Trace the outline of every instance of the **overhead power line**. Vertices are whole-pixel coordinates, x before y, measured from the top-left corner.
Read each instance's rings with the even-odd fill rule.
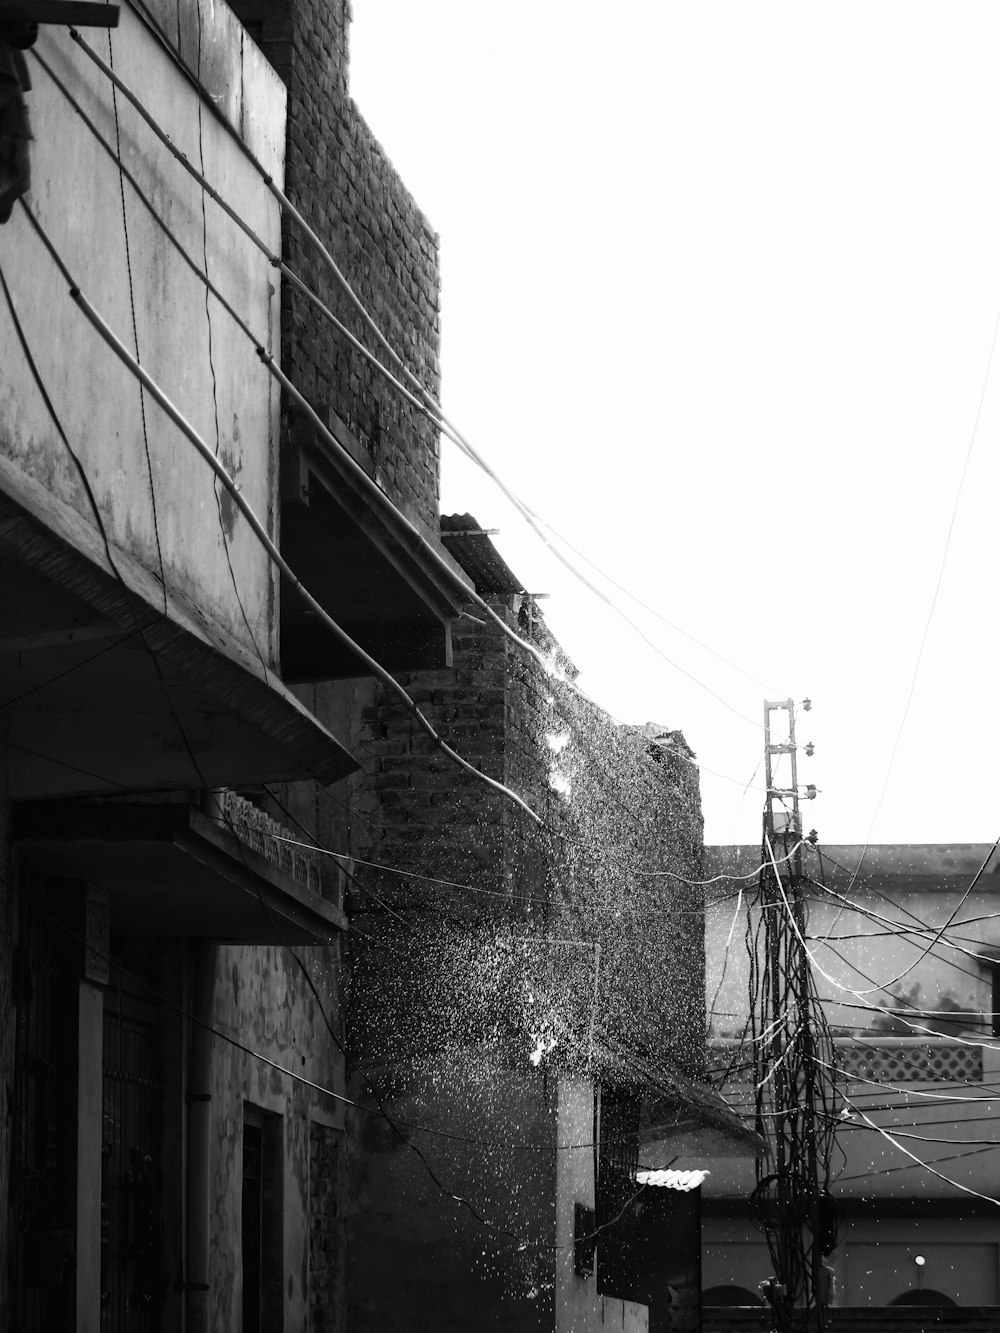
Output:
[[[429,415],[434,424],[492,480],[558,561],[594,595],[622,618],[659,656],[740,719],[758,728],[761,723],[740,711],[693,673],[672,660],[626,613],[582,572],[547,536],[547,524],[511,488],[446,415],[441,406],[390,343],[322,241],[214,105],[213,110],[257,172],[280,207],[306,239],[375,340],[412,389],[412,394],[371,354],[267,245],[224,199],[173,142],[141,100],[74,28],[69,29],[74,41],[118,88],[165,146],[267,258],[351,341],[353,346],[399,389],[415,407]],[[197,90],[202,101],[212,104],[207,91],[196,76],[174,54],[174,58]],[[494,620],[496,614],[483,604]]]
[[[505,785],[477,769],[445,742],[406,691],[386,669],[349,636],[299,580],[272,540],[251,506],[218,458],[148,373],[125,348],[84,295],[33,213],[24,204],[24,211],[69,286],[69,294],[93,327],[119,359],[141,383],[209,466],[226,489],[275,566],[335,638],[400,700],[424,732],[445,757],[479,781],[512,801],[538,825],[543,821],[520,796]]]
[[[531,1151],[541,1151],[538,1145],[482,1141],[390,1116],[376,1093],[377,1107],[369,1107],[289,1069],[260,1052],[240,1042],[184,1009],[157,991],[143,978],[127,973],[169,1007],[270,1068],[317,1092],[365,1113],[381,1115],[398,1134],[400,1126],[436,1137],[485,1147],[520,1148]],[[109,538],[88,477],[79,456],[71,446],[39,373],[1,269],[0,282],[26,360],[55,426],[78,471],[103,540],[111,569],[123,586],[127,586],[112,556]],[[405,1139],[407,1147],[414,1152],[441,1193],[469,1211],[478,1222],[488,1229],[515,1239],[521,1244],[547,1249],[567,1248],[523,1236],[484,1217],[467,1198],[452,1191],[442,1182],[419,1147]],[[273,915],[258,889],[257,898],[270,923],[278,942],[286,948],[302,972],[314,996],[325,1024],[334,1042],[343,1049],[310,974],[296,951],[278,937]],[[177,713],[155,654],[143,638],[143,645],[150,656],[190,761],[202,787],[206,787],[206,780]],[[81,939],[64,923],[31,900],[36,910],[40,910],[75,939]],[[557,1144],[558,1150],[593,1149],[594,1143]],[[223,820],[235,838],[246,870],[250,873],[235,829],[231,821]],[[618,1220],[618,1216],[598,1226],[592,1235],[597,1235]],[[98,778],[103,782],[126,790],[123,784],[108,778]],[[82,769],[76,769],[92,777],[99,776]],[[56,763],[64,762],[49,756]]]

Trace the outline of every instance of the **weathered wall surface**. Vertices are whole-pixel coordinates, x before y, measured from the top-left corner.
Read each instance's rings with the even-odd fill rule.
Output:
[[[994,859],[971,887],[990,850],[989,845],[927,845],[804,848],[809,898],[808,928],[817,981],[835,1035],[831,1062],[843,1072],[837,1083],[847,1116],[838,1130],[834,1192],[847,1215],[842,1242],[832,1256],[842,1305],[883,1305],[916,1286],[918,1280],[960,1304],[987,1305],[999,1300],[1000,1256],[982,1211],[996,1210],[980,1196],[1000,1197],[1000,1150],[983,1143],[983,1128],[996,1114],[1000,1053],[990,1044],[992,1000],[992,970],[974,957],[980,947],[987,958],[1000,952],[1000,936],[994,916],[998,870]],[[746,1064],[736,1037],[746,1012],[748,960],[741,917],[727,952],[736,880],[716,886],[721,899],[705,919],[710,992],[724,1017],[715,1030],[731,1039],[719,1049],[718,1066]],[[706,1221],[704,1285],[734,1283],[751,1289],[772,1271],[766,1250],[748,1218],[716,1216]],[[709,1200],[745,1199],[754,1184],[752,1163],[717,1160],[704,1190]],[[710,871],[749,874],[759,863],[759,848],[710,848]],[[740,1106],[752,1105],[752,1082],[745,1069],[727,1082],[728,1095]],[[933,933],[954,919],[955,948],[931,946]],[[913,1258],[919,1254],[928,1262],[918,1271]]]
[[[13,1161],[11,1140],[14,1112],[11,1102],[14,1083],[14,1053],[15,1019],[13,984],[15,902],[10,824],[10,805],[7,793],[7,753],[0,738],[0,1160],[3,1164],[0,1174],[0,1327],[10,1327],[10,1269],[9,1254],[11,1241],[9,1204],[10,1176],[9,1164]]]
[[[836,1274],[837,1306],[842,1307],[867,1307],[875,1317],[875,1307],[886,1307],[900,1296],[921,1286],[934,1290],[960,1306],[996,1306],[1000,1296],[1000,1251],[992,1218],[985,1216],[963,1218],[923,1215],[911,1204],[906,1215],[885,1217],[855,1216],[843,1219],[842,1242],[828,1259]],[[703,1289],[734,1285],[756,1294],[758,1283],[772,1274],[773,1268],[763,1236],[744,1220],[710,1217],[704,1222]],[[862,1324],[866,1327],[894,1328],[903,1316],[901,1306],[879,1312],[886,1316],[884,1324]],[[943,1308],[933,1310],[933,1328],[938,1328],[937,1317],[953,1313]],[[980,1327],[970,1310],[968,1324],[958,1320],[960,1327]],[[849,1321],[848,1311],[835,1309],[832,1316]],[[716,1328],[716,1320],[706,1318],[706,1328]],[[913,1262],[918,1255],[926,1261],[921,1267]],[[718,1327],[734,1326],[719,1321]]]
[[[244,72],[265,63],[288,88],[288,131],[284,189],[409,370],[437,397],[440,387],[438,238],[367,125],[349,93],[349,0],[289,0],[279,5],[260,0],[233,0],[232,9],[247,29],[228,15],[234,30],[231,39],[219,45],[208,35],[215,21],[224,22],[228,7],[214,0],[154,0],[159,27],[192,71],[201,73],[219,107],[266,165],[267,157],[247,127],[245,106],[234,96]],[[360,443],[360,461],[395,503],[430,535],[437,534],[438,436],[425,418],[406,403],[294,285],[283,278],[281,304],[281,364],[300,391],[328,424],[338,416]],[[376,345],[353,305],[297,225],[285,219],[281,253],[298,277],[372,351]],[[238,62],[227,79],[211,80],[227,51]],[[285,403],[285,429],[294,431],[298,409]]]
[[[697,1074],[703,1057],[703,951],[700,890],[681,881],[699,878],[702,826],[696,773],[678,737],[659,747],[636,728],[619,727],[563,680],[551,676],[493,626],[477,626],[454,635],[454,668],[405,676],[404,683],[434,726],[466,759],[519,793],[542,818],[541,828],[511,802],[453,766],[414,726],[407,710],[383,693],[367,715],[365,784],[378,800],[381,818],[361,856],[422,878],[359,870],[360,892],[353,902],[368,930],[396,938],[403,919],[425,942],[386,969],[371,951],[354,971],[379,997],[373,1013],[390,1015],[385,1031],[431,1044],[467,1039],[448,1020],[462,994],[485,1030],[512,1020],[514,1028],[568,1044],[585,1063],[591,1036],[611,1050],[672,1061]],[[456,922],[477,934],[476,956],[464,970],[454,944]],[[355,1026],[360,1056],[388,1059],[369,1023]],[[426,1030],[418,1032],[406,1013],[414,986],[434,1010],[420,1009]],[[476,960],[489,955],[497,983],[490,998]],[[526,608],[499,605],[515,626],[527,631]],[[536,643],[551,652],[552,640],[532,616]],[[440,966],[421,984],[418,975],[431,955]]]
[[[944,946],[927,951],[923,926],[958,936],[962,949],[983,948],[984,956],[1000,955],[1000,924],[992,912],[1000,882],[1000,863],[994,855],[972,886],[991,849],[986,845],[903,844],[896,846],[836,846],[804,849],[804,871],[811,882],[808,929],[820,939],[831,933],[845,937],[831,946],[813,945],[815,959],[829,979],[825,983],[828,1017],[841,1033],[911,1037],[989,1035],[993,1005],[991,970],[959,951]],[[717,1007],[725,1017],[715,1025],[716,1036],[741,1030],[747,1002],[747,957],[740,922],[722,975],[733,911],[727,896],[738,881],[721,881],[705,923],[710,993],[722,982]],[[750,873],[760,864],[760,849],[748,847],[709,848],[715,873]],[[873,981],[886,984],[886,991],[873,991]]]
[[[247,1105],[272,1118],[281,1142],[281,1206],[284,1327],[340,1333],[344,1315],[345,1139],[344,1106],[216,1038],[214,1049],[211,1291],[209,1327],[222,1332],[241,1328],[242,1265],[240,1248],[244,1117]],[[214,1023],[223,1032],[295,1074],[325,1088],[343,1088],[344,1064],[322,1016],[324,1011],[336,1031],[340,1021],[335,983],[339,962],[336,949],[304,948],[298,951],[320,995],[319,1003],[292,954],[277,946],[219,949]]]
[[[228,499],[217,498],[211,471],[94,331],[69,296],[66,283],[19,207],[0,233],[0,260],[46,389],[93,488],[109,539],[164,579],[245,645],[273,663],[277,639],[274,577],[261,547]],[[30,52],[33,186],[28,201],[86,296],[232,472],[265,525],[275,525],[278,399],[252,345],[206,293],[101,145]],[[204,267],[265,345],[278,349],[279,313],[273,273],[263,255],[218,211],[110,83],[62,29],[44,26],[36,48],[129,167],[197,267]],[[260,178],[198,99],[166,53],[125,6],[117,30],[88,34],[94,47],[141,96],[166,132],[273,249],[281,241],[278,210]],[[53,497],[96,525],[82,481],[34,383],[4,302],[0,304],[0,448]],[[285,92],[263,59],[242,61],[234,17],[221,5],[203,13],[201,32],[209,81],[228,85],[227,101],[270,172],[282,178]]]
[[[678,735],[656,744],[639,729],[618,727],[559,675],[550,675],[495,627],[463,622],[453,635],[454,667],[406,675],[402,682],[442,737],[480,770],[515,789],[542,818],[542,827],[506,798],[454,767],[415,726],[407,710],[380,688],[364,715],[365,772],[357,780],[373,821],[354,828],[358,859],[349,904],[353,917],[348,1015],[357,1086],[383,1079],[390,1113],[477,1140],[477,1150],[415,1134],[450,1190],[479,1199],[525,1173],[557,1218],[561,1245],[572,1235],[572,1204],[593,1196],[593,1149],[555,1153],[556,1088],[565,1087],[561,1132],[593,1143],[593,1109],[584,1115],[582,1093],[565,1074],[594,1064],[631,1083],[668,1062],[697,1074],[704,1058],[701,890],[662,874],[699,879],[702,829],[697,777]],[[360,1217],[352,1235],[352,1300],[365,1314],[361,1329],[409,1327],[376,1278],[388,1255],[407,1309],[439,1310],[439,1300],[424,1274],[423,1247],[439,1255],[434,1281],[447,1281],[466,1301],[465,1319],[447,1305],[447,1328],[501,1327],[479,1317],[483,1302],[469,1287],[463,1245],[502,1255],[505,1239],[445,1213],[417,1159],[384,1129],[372,1126],[359,1140],[353,1176]],[[645,1310],[595,1296],[594,1284],[573,1278],[571,1251],[553,1251],[539,1296],[563,1301],[522,1326],[583,1330],[607,1321],[636,1331],[645,1326]],[[549,1090],[547,1151],[530,1164],[513,1155],[495,1165],[490,1145],[523,1128],[525,1113],[506,1103],[534,1080]],[[493,606],[547,654],[559,655],[533,605],[514,597]],[[426,1070],[423,1088],[413,1082],[413,1068]]]
[[[526,1333],[554,1328],[555,1162],[555,1085],[538,1071],[499,1068],[489,1053],[470,1051],[456,1057],[400,1065],[354,1077],[351,1093],[370,1110],[350,1113],[352,1133],[362,1150],[353,1157],[349,1323],[352,1333],[409,1333],[431,1327],[438,1333]],[[388,1116],[444,1135],[392,1125],[376,1110],[380,1101]]]
[[[558,1081],[558,1150],[556,1160],[556,1206],[557,1210],[555,1266],[556,1280],[555,1333],[597,1333],[607,1327],[627,1333],[646,1333],[649,1323],[648,1307],[640,1304],[599,1295],[595,1274],[581,1275],[574,1270],[575,1205],[580,1203],[596,1209],[595,1151],[593,1146],[594,1130],[594,1086],[591,1080],[567,1075]]]

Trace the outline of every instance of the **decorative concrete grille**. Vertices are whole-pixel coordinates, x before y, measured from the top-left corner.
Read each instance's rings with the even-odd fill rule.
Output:
[[[324,884],[323,866],[319,854],[307,848],[293,845],[293,835],[287,828],[272,819],[248,800],[226,789],[217,793],[221,819],[226,829],[248,848],[262,856],[296,881],[314,892],[323,896]]]
[[[981,1047],[942,1042],[910,1042],[864,1046],[853,1043],[836,1044],[835,1065],[850,1076],[865,1078],[888,1083],[913,1082],[981,1082],[983,1077]]]
[[[929,1041],[888,1041],[884,1038],[876,1038],[864,1045],[850,1039],[837,1041],[832,1062],[849,1077],[895,1084],[906,1082],[983,1082],[982,1048],[943,1040]],[[752,1084],[752,1077],[748,1065],[751,1047],[732,1042],[711,1042],[709,1064],[715,1072],[711,1082],[737,1093]]]

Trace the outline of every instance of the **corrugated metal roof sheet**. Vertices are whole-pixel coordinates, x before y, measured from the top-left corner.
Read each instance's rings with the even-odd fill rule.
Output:
[[[520,594],[526,591],[521,581],[516,578],[493,544],[488,533],[470,513],[458,515],[441,515],[441,536],[443,544],[474,582],[477,591],[483,596]]]

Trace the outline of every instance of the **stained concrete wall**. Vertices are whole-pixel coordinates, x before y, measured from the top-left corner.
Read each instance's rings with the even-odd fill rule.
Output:
[[[216,1333],[241,1329],[243,1129],[246,1106],[265,1113],[280,1140],[282,1308],[285,1328],[337,1333],[343,1328],[345,1274],[342,1262],[346,1216],[344,1104],[306,1084],[336,1091],[344,1086],[344,1064],[323,1015],[337,1032],[341,1020],[337,998],[338,950],[314,947],[295,950],[316,989],[315,993],[291,951],[277,946],[219,949],[213,1020],[220,1031],[289,1073],[283,1073],[219,1037],[215,1039],[213,1062],[213,1103],[211,1287],[208,1326]]]
[[[868,848],[860,875],[852,882],[863,848],[833,847],[806,853],[805,869],[818,887],[810,893],[808,925],[817,983],[837,1043],[832,1062],[865,1076],[842,1079],[842,1089],[852,1105],[883,1129],[963,1141],[983,1138],[980,1122],[997,1113],[995,1093],[1000,1053],[991,1046],[992,968],[974,955],[1000,950],[1000,921],[995,917],[998,871],[993,860],[970,893],[968,889],[990,850],[988,845]],[[961,1155],[959,1150],[905,1138],[894,1145],[858,1115],[838,1133],[838,1150],[847,1156],[837,1193],[847,1196],[933,1198],[961,1196],[961,1190],[914,1164],[907,1151],[928,1162],[945,1157],[940,1173],[966,1187],[1000,1198],[1000,1149]],[[709,996],[716,995],[715,1032],[741,1030],[746,1009],[748,958],[744,941],[745,912],[726,951],[734,904],[726,900],[706,916]],[[719,1163],[707,1188],[708,1193],[730,1193],[738,1179],[752,1188],[752,1169]],[[752,870],[757,849],[713,849],[713,866]],[[934,932],[954,918],[956,924],[945,933],[961,947],[929,946]],[[746,1074],[730,1081],[731,1090],[745,1105],[752,1097]],[[963,1098],[949,1103],[946,1112],[933,1100],[936,1095]],[[928,1042],[935,1074],[918,1077],[927,1064]],[[854,1068],[855,1053],[864,1057],[868,1071]],[[926,925],[933,934],[906,930]],[[825,935],[844,937],[823,944]]]
[[[413,724],[410,713],[381,687],[376,705],[364,712],[364,773],[357,782],[378,813],[372,824],[355,828],[360,857],[392,867],[392,874],[359,867],[353,907],[368,934],[400,935],[399,914],[426,939],[439,923],[467,922],[484,950],[497,949],[518,934],[535,939],[509,989],[500,988],[474,1013],[485,994],[473,979],[462,979],[452,950],[451,975],[465,1008],[449,991],[418,975],[425,959],[412,948],[383,968],[386,955],[354,950],[355,973],[379,1003],[367,1005],[355,1029],[359,1058],[388,1059],[389,1044],[465,1039],[448,1012],[485,1029],[509,1019],[529,1032],[545,1021],[546,996],[558,1012],[556,1041],[569,1042],[586,1064],[591,1026],[599,1045],[653,1061],[668,1060],[697,1076],[703,1061],[704,966],[701,906],[700,871],[702,825],[697,770],[687,759],[682,737],[658,747],[639,729],[621,726],[490,625],[464,627],[453,635],[454,667],[445,670],[404,674],[400,679],[441,736],[484,774],[508,785],[541,817],[541,826],[509,799],[451,764]],[[543,651],[554,651],[551,637],[528,606],[497,600],[496,607],[520,633],[532,635]],[[409,996],[417,992],[425,999],[415,1028]],[[539,1005],[535,1018],[523,1007],[529,990]]]
[[[555,1082],[529,1067],[516,1070],[497,1066],[495,1052],[470,1050],[355,1075],[350,1091],[368,1112],[351,1112],[352,1137],[358,1146],[351,1172],[351,1265],[348,1321],[352,1333],[408,1333],[427,1328],[439,1333],[524,1333],[553,1329],[556,1225],[555,1133],[556,1095]]]
[[[922,1286],[938,1291],[959,1306],[996,1306],[1000,1300],[1000,1254],[995,1225],[989,1217],[960,1218],[913,1214],[905,1217],[848,1216],[842,1223],[842,1242],[828,1260],[836,1275],[836,1305],[851,1307],[887,1306],[902,1294]],[[703,1288],[734,1285],[756,1294],[759,1283],[774,1272],[763,1237],[743,1219],[705,1218],[703,1225]],[[920,1267],[914,1262],[918,1256],[926,1261]]]
[[[277,5],[258,0],[233,0],[232,10],[255,31],[261,47],[238,24],[232,35],[215,42],[211,32],[232,21],[222,0],[155,0],[153,7],[163,33],[190,69],[209,81],[210,92],[231,123],[249,135],[244,108],[237,94],[246,73],[267,62],[288,87],[286,194],[317,235],[405,365],[436,396],[440,390],[438,237],[365,121],[349,91],[349,37],[351,10],[348,0],[289,0]],[[360,461],[391,498],[429,537],[437,533],[439,435],[293,285],[282,279],[281,362],[294,383],[324,420],[340,417],[360,444]],[[297,225],[285,220],[282,255],[297,275],[366,345],[375,346],[353,306]],[[247,138],[265,165],[277,144]],[[298,410],[286,403],[285,428]]]
[[[1000,951],[1000,920],[993,913],[1000,883],[1000,860],[993,856],[973,887],[973,882],[990,853],[989,845],[906,844],[865,848],[848,845],[804,850],[804,870],[816,887],[809,890],[809,931],[820,940],[830,932],[845,938],[812,946],[830,1020],[841,1033],[917,1036],[990,1035],[992,1001],[990,968],[969,953]],[[732,943],[726,948],[734,910],[730,890],[743,881],[722,882],[705,922],[710,995],[721,982],[712,1032],[721,1036],[741,1029],[747,1002],[747,955],[743,940],[745,917],[738,919]],[[760,862],[759,847],[710,848],[710,866],[717,872],[750,873]],[[945,929],[961,948],[941,946],[928,951],[922,928]]]
[[[46,389],[92,488],[108,538],[164,580],[272,665],[277,651],[276,583],[263,551],[228,497],[217,496],[210,469],[104,344],[70,297],[67,284],[19,208],[0,232],[0,260]],[[83,120],[30,51],[33,187],[27,201],[87,298],[221,459],[265,525],[274,532],[279,399],[254,349],[179,255]],[[136,178],[197,269],[206,269],[267,349],[277,352],[280,335],[276,279],[266,259],[215,206],[63,29],[45,26],[35,47]],[[278,209],[260,178],[128,5],[116,30],[88,30],[87,39],[144,101],[161,126],[273,251],[281,243]],[[203,74],[211,87],[224,88],[223,105],[270,173],[280,181],[283,171],[285,88],[258,52],[243,49],[239,26],[224,5],[205,2],[179,10],[185,41],[200,48]],[[82,479],[40,396],[4,305],[0,310],[0,448],[52,494],[97,525]]]
[[[415,1124],[501,1143],[525,1122],[507,1103],[534,1081],[550,1084],[551,1116],[560,1118],[559,1132],[593,1143],[593,1112],[585,1114],[585,1081],[572,1082],[573,1067],[627,1058],[679,1064],[697,1074],[703,1061],[703,963],[699,888],[682,882],[699,878],[702,829],[697,775],[678,736],[658,747],[641,730],[619,726],[491,626],[465,625],[454,636],[452,669],[404,675],[401,680],[440,734],[481,771],[513,787],[545,820],[542,828],[509,800],[456,768],[427,742],[406,711],[384,690],[364,713],[365,773],[357,779],[367,817],[352,833],[361,848],[348,901],[354,916],[348,1014],[359,1089],[376,1073],[393,1090],[400,1067],[425,1069],[422,1087],[408,1080],[389,1105]],[[457,1210],[446,1222],[434,1190],[396,1141],[377,1144],[372,1129],[360,1141],[354,1176],[359,1225],[352,1229],[352,1307],[362,1312],[360,1328],[429,1326],[440,1310],[437,1292],[424,1278],[419,1256],[433,1238],[458,1294],[441,1328],[501,1327],[481,1320],[482,1300],[451,1255],[503,1256],[507,1238]],[[572,1271],[572,1249],[558,1248],[520,1328],[646,1327],[644,1308],[602,1298]],[[498,1169],[517,1182],[528,1170],[539,1201],[548,1200],[558,1228],[557,1246],[572,1245],[572,1203],[593,1198],[592,1149],[566,1155],[556,1150],[554,1118],[538,1163],[513,1156]],[[417,1132],[413,1141],[447,1167],[437,1173],[453,1192],[488,1198],[501,1186],[488,1150],[428,1140]],[[496,600],[497,611],[547,653],[556,649],[533,604]],[[378,1268],[389,1257],[397,1281],[391,1299]],[[480,1116],[469,1114],[469,1088],[483,1088]],[[527,1229],[527,1249],[547,1232]]]
[[[0,1164],[0,1300],[0,1327],[10,1327],[10,1278],[11,1214],[9,1209],[10,1171],[14,1109],[11,1103],[14,1084],[14,1046],[16,1018],[13,991],[15,900],[7,774],[7,753],[0,738]]]
[[[596,1209],[596,1190],[594,1136],[594,1086],[589,1079],[567,1076],[559,1079],[556,1180],[557,1210],[555,1268],[556,1300],[554,1333],[602,1333],[608,1328],[633,1333],[646,1333],[649,1322],[648,1308],[643,1305],[598,1294],[595,1274],[581,1275],[574,1271],[575,1204],[580,1203]]]
[[[992,969],[973,955],[1000,949],[996,904],[998,873],[994,859],[968,892],[990,852],[989,845],[837,846],[805,851],[805,869],[811,880],[808,923],[817,984],[836,1037],[831,1062],[865,1077],[841,1077],[837,1085],[848,1115],[837,1135],[834,1192],[846,1212],[844,1239],[831,1260],[838,1272],[841,1305],[885,1303],[917,1283],[913,1255],[926,1257],[924,1282],[962,1304],[990,1304],[999,1299],[996,1248],[985,1216],[996,1211],[987,1198],[1000,1198],[1000,1150],[987,1143],[999,1107],[1000,1055],[991,1040]],[[736,905],[730,895],[735,882],[718,887],[723,900],[707,915],[708,996],[716,996],[714,1031],[728,1034],[741,1030],[748,1001],[744,909],[726,951]],[[704,1286],[734,1282],[751,1288],[771,1271],[765,1247],[745,1216],[706,1220]],[[737,1215],[754,1184],[752,1163],[716,1160],[704,1192],[716,1209],[727,1199]],[[710,848],[711,870],[749,873],[759,861],[759,848]],[[744,1108],[752,1105],[752,1083],[746,1070],[728,1081],[728,1096]],[[718,1066],[741,1065],[738,1043],[718,1047]],[[947,933],[961,948],[929,947],[934,931],[955,920]]]

